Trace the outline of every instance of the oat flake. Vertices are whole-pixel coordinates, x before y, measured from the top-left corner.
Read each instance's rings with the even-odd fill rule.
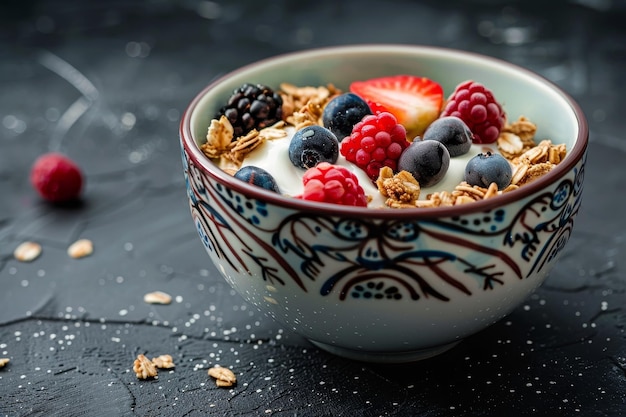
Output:
[[[172,296],[164,292],[158,291],[154,291],[144,295],[144,302],[151,304],[170,304],[172,300]]]
[[[93,243],[88,239],[80,239],[68,247],[67,252],[69,256],[76,259],[85,257],[91,255],[93,252]]]
[[[38,257],[42,253],[42,248],[40,244],[31,241],[27,241],[19,245],[14,251],[14,257],[19,261],[24,262],[28,262],[32,261]]]

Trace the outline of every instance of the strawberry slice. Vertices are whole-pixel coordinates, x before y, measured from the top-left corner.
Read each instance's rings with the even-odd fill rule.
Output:
[[[438,117],[442,108],[444,99],[442,86],[436,82],[427,78],[409,75],[398,75],[353,82],[350,86],[350,91],[367,101],[371,102],[393,114],[402,125],[406,128],[408,137],[411,140],[417,136],[421,136],[429,125]]]

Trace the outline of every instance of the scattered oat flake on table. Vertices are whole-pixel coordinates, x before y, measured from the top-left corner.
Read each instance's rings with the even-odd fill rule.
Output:
[[[67,252],[69,256],[76,259],[85,257],[91,255],[93,252],[93,243],[88,239],[79,239],[68,247]]]
[[[10,359],[8,358],[0,358],[0,368],[2,368],[7,365],[10,361]]]
[[[208,370],[208,375],[216,379],[216,385],[219,387],[228,387],[233,386],[236,382],[236,377],[234,373],[230,369],[218,366],[214,366]]]
[[[170,304],[172,300],[171,295],[161,291],[154,291],[144,295],[144,302],[151,304]]]
[[[30,241],[26,241],[19,245],[14,251],[14,257],[19,261],[24,262],[28,262],[32,261],[38,257],[41,253],[42,249],[41,245],[35,242]]]
[[[145,379],[152,378],[157,376],[157,370],[155,365],[143,354],[139,354],[135,360],[133,364],[133,369],[138,379]]]
[[[172,356],[167,354],[165,355],[161,355],[152,359],[152,363],[158,368],[165,369],[173,368],[176,366],[174,365]]]

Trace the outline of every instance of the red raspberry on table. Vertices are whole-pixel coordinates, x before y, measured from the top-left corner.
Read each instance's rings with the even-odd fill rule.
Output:
[[[490,90],[480,83],[469,80],[458,85],[455,90],[448,99],[441,116],[456,116],[463,120],[472,132],[474,136],[473,143],[492,143],[496,141],[506,121],[506,115],[502,107],[496,100],[493,94]]]
[[[363,189],[359,184],[356,176],[346,168],[341,166],[331,164],[327,162],[322,162],[314,167],[307,170],[303,177],[304,191],[298,198],[305,200],[338,204],[353,206],[367,206],[368,200]]]
[[[355,125],[350,136],[342,139],[340,152],[346,159],[365,171],[372,180],[377,180],[381,167],[386,166],[396,171],[397,162],[404,149],[410,145],[406,138],[406,130],[390,112],[381,112],[374,115],[365,116],[360,122]]]
[[[61,202],[65,202],[78,199],[82,189],[83,181],[83,177],[79,167],[70,159],[62,154],[53,152],[42,155],[35,161],[31,169],[30,176],[30,180],[32,185],[45,200],[56,203]]]

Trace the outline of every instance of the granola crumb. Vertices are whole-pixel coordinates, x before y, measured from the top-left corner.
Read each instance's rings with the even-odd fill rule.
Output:
[[[133,369],[138,379],[144,379],[153,378],[157,376],[157,369],[155,365],[143,354],[139,354],[135,360],[133,364]]]
[[[93,244],[91,240],[87,239],[79,239],[68,247],[67,252],[70,257],[76,259],[82,258],[91,255],[93,252]]]
[[[498,186],[495,182],[492,182],[487,189],[483,197],[483,199],[487,199],[492,197],[498,195],[499,191]]]
[[[518,179],[515,185],[522,186],[531,182],[539,178],[547,173],[555,167],[556,165],[549,162],[544,162],[537,164],[529,165],[525,171],[524,169],[524,175]]]
[[[40,244],[32,241],[26,241],[19,245],[14,251],[14,258],[19,261],[24,262],[30,262],[34,260],[39,257],[42,252],[42,248]]]
[[[497,145],[498,149],[503,156],[508,159],[511,159],[519,155],[523,152],[525,148],[524,144],[519,136],[511,132],[502,132],[499,136],[497,140]]]
[[[10,359],[8,358],[0,358],[0,368],[2,368],[6,366],[10,361]]]
[[[523,145],[524,150],[528,149],[535,146],[535,135],[537,128],[537,126],[529,120],[529,119],[522,115],[515,121],[511,123],[507,123],[501,132],[507,133],[511,133],[519,137]]]
[[[216,385],[219,387],[228,387],[233,386],[237,382],[235,374],[229,369],[224,367],[218,366],[214,366],[208,370],[208,375],[215,379]]]
[[[158,368],[163,369],[167,369],[174,368],[175,366],[172,356],[167,354],[165,355],[161,355],[152,359],[152,363]]]

